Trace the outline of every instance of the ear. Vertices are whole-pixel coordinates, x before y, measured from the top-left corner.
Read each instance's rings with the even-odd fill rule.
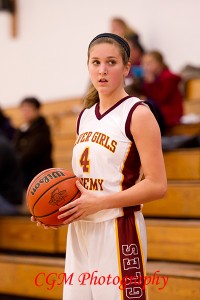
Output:
[[[131,64],[129,61],[125,67],[124,65],[124,77],[128,76],[129,72],[130,72]]]

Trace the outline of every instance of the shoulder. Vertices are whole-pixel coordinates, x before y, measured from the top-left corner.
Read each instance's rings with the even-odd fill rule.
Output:
[[[89,115],[90,114],[92,113],[93,114],[95,110],[96,105],[95,103],[92,107],[88,108],[84,108],[80,113],[78,116],[76,126],[76,131],[78,135],[79,133],[79,129],[81,125],[81,124]]]
[[[139,106],[142,102],[143,101],[136,97],[129,97],[124,102],[123,101],[119,107],[119,112],[121,117],[125,120],[126,124],[126,126],[128,126],[130,125],[130,121],[133,113],[137,106]]]
[[[142,101],[135,107],[134,114],[133,113],[132,118],[144,118],[148,116],[153,115],[149,106],[146,102],[142,102]]]
[[[156,112],[154,111],[154,107],[147,101],[143,101],[137,98],[133,98],[136,100],[133,102],[132,102],[129,108],[128,113],[126,120],[125,126],[126,136],[131,140],[133,140],[132,131],[131,133],[132,122],[136,127],[136,123],[142,124],[144,120],[143,120],[144,118],[146,122],[146,117],[148,120],[148,116],[150,116],[154,118],[155,120],[156,116]]]
[[[45,131],[49,131],[49,126],[45,118],[46,117],[40,116],[37,120],[36,119],[29,128],[30,132],[35,131],[33,132],[38,132],[39,134],[38,130],[42,131],[41,132]]]
[[[158,133],[160,136],[160,131],[158,123],[153,113],[149,107],[150,106],[144,104],[142,105],[138,105],[133,114],[132,115],[130,128],[132,136],[138,135],[142,137],[144,137],[147,133],[152,132]]]
[[[131,96],[128,96],[126,100],[121,103],[122,106],[126,109],[126,108],[129,109],[133,107],[138,105],[138,104],[142,102],[139,98]]]

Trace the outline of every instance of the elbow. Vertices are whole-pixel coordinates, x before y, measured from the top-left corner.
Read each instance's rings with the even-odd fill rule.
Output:
[[[167,182],[165,183],[160,183],[158,187],[157,193],[159,193],[157,195],[159,199],[160,199],[164,198],[167,192]]]

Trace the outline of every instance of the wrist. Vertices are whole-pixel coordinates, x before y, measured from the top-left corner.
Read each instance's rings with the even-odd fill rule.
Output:
[[[109,208],[108,205],[109,201],[108,200],[108,195],[98,195],[97,198],[97,202],[99,212],[101,210],[107,209]]]

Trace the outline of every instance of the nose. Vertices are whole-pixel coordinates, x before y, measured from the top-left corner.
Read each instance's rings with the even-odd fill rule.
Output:
[[[107,73],[107,68],[105,64],[101,64],[99,70],[99,74],[102,75],[106,75]]]

